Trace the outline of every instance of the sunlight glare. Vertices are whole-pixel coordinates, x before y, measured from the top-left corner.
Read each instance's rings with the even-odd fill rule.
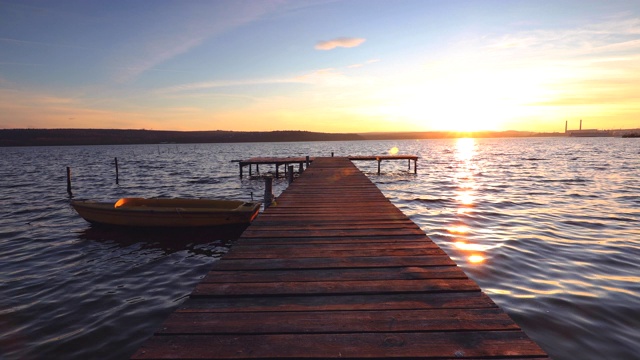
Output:
[[[455,198],[462,204],[468,206],[473,205],[475,198],[470,192],[466,191],[458,194],[459,195]]]
[[[459,138],[456,142],[456,157],[458,160],[465,161],[470,160],[474,156],[475,150],[475,139],[471,138]]]
[[[395,155],[398,154],[399,150],[398,148],[394,146],[395,147],[393,147],[387,152],[391,155]]]
[[[463,241],[457,241],[455,244],[456,248],[461,249],[459,250],[474,251],[484,251],[484,246],[477,244],[473,244],[467,243]]]
[[[464,234],[468,232],[469,230],[468,226],[460,225],[458,226],[453,226],[447,229],[451,233],[460,234]]]
[[[476,264],[483,263],[485,260],[484,256],[475,254],[468,257],[468,260],[472,263]]]

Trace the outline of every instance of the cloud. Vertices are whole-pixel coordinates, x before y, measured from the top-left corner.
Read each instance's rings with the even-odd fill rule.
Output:
[[[4,38],[0,38],[0,42],[5,43],[16,45],[27,46],[37,46],[52,47],[63,48],[82,49],[86,50],[91,48],[83,46],[72,45],[68,44],[50,43],[34,41],[30,41],[18,39],[10,38],[2,37]]]
[[[239,86],[263,85],[266,84],[277,84],[299,82],[291,79],[247,79],[245,80],[212,81],[192,83],[185,84],[162,88],[157,90],[156,93],[165,94],[187,92],[196,92],[202,90]]]
[[[304,74],[290,77],[276,78],[265,78],[221,81],[208,81],[184,84],[157,89],[154,93],[161,94],[172,94],[188,92],[197,92],[203,90],[231,87],[244,87],[257,85],[280,84],[297,84],[318,85],[341,86],[350,84],[351,80],[343,73],[333,68],[327,68],[310,71]],[[365,63],[374,63],[378,60],[370,60]]]
[[[342,73],[332,68],[325,69],[316,70],[306,74],[294,77],[291,82],[301,83],[315,85],[342,86],[349,85],[351,82],[349,78]]]
[[[558,51],[570,52],[576,55],[586,54],[591,55],[608,52],[634,52],[640,49],[640,19],[618,19],[595,23],[586,24],[579,27],[525,31],[506,35],[487,47],[491,49],[513,51],[527,50],[532,51]]]
[[[380,61],[380,59],[371,59],[373,60],[369,60],[364,63],[360,63],[349,65],[348,68],[360,68],[370,64],[375,63]]]
[[[359,46],[367,40],[363,38],[340,37],[331,40],[318,42],[315,46],[315,49],[320,50],[330,50],[334,49],[338,47],[350,48]]]
[[[129,20],[143,25],[130,24],[137,31],[113,52],[110,67],[117,69],[114,79],[121,83],[131,81],[147,71],[156,69],[158,65],[197,48],[210,39],[220,36],[232,30],[258,20],[279,9],[283,6],[280,2],[239,2],[219,3],[213,2],[197,3],[177,8],[162,8],[158,11],[152,12],[143,19],[134,18]],[[211,14],[216,14],[213,19]]]

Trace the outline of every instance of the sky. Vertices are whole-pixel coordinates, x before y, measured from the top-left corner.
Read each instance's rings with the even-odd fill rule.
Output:
[[[370,0],[356,1],[290,0],[168,1],[164,0],[58,1],[0,0],[0,128],[98,128],[197,131],[204,130],[264,131],[299,130],[339,133],[395,131],[451,131],[506,130],[563,132],[567,121],[570,129],[577,129],[582,118],[583,128],[616,129],[640,128],[640,0],[575,1],[465,0]]]

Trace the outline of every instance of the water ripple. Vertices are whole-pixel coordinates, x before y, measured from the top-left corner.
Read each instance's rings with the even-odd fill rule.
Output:
[[[253,144],[220,144],[25,148],[1,148],[0,175],[8,180],[0,184],[0,243],[0,348],[4,358],[126,359],[139,346],[186,297],[215,261],[229,249],[229,239],[237,237],[238,229],[227,232],[173,233],[124,232],[91,227],[72,211],[66,191],[66,166],[72,167],[73,197],[109,201],[125,196],[261,199],[263,188],[261,179],[239,179],[234,159],[262,156],[292,156],[367,155],[385,153],[393,147],[421,157],[417,176],[407,169],[406,162],[383,162],[380,177],[375,163],[356,163],[396,205],[415,222],[533,338],[555,359],[636,359],[640,349],[640,263],[640,226],[640,142],[627,142],[617,138],[594,139],[551,138],[547,139],[505,139]],[[276,179],[274,186],[277,195],[287,187],[286,179]],[[115,184],[114,160],[119,158],[119,184]]]

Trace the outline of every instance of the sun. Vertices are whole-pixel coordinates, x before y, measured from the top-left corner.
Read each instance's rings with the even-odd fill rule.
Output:
[[[412,75],[415,79],[404,83],[402,88],[394,87],[384,93],[390,105],[384,108],[385,114],[412,124],[417,129],[459,132],[494,131],[516,130],[511,128],[517,119],[528,118],[534,115],[530,103],[548,92],[543,85],[544,72],[534,72],[530,74],[515,73],[509,69],[498,68],[490,62],[471,67],[466,61],[433,68],[425,67],[423,71]]]
[[[433,84],[415,87],[409,96],[398,100],[396,104],[385,109],[386,113],[405,120],[413,124],[415,128],[439,131],[464,132],[507,130],[502,128],[507,121],[513,114],[511,107],[507,104],[499,101],[498,89],[480,87],[457,83],[458,84],[441,84],[440,88],[433,88]]]

